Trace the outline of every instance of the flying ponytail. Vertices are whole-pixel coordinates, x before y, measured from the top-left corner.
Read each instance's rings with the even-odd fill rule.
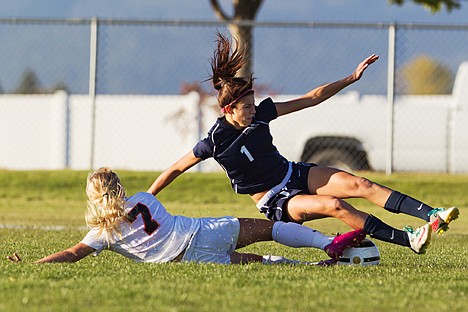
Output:
[[[251,73],[247,78],[236,77],[237,72],[246,64],[245,57],[245,49],[239,47],[238,40],[234,38],[235,46],[231,54],[231,43],[227,37],[218,32],[217,35],[217,47],[211,60],[212,75],[211,77],[214,88],[219,92],[217,97],[219,106],[222,108],[231,103],[238,98],[248,90],[252,89],[253,83],[253,77]]]

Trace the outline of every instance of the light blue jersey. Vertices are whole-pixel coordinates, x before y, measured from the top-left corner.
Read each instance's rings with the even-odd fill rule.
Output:
[[[95,249],[99,252],[104,249],[108,249],[138,262],[167,262],[172,260],[184,251],[193,236],[198,230],[200,226],[200,219],[171,215],[159,201],[152,194],[141,192],[127,199],[127,205],[126,212],[132,221],[122,221],[119,227],[122,236],[108,245],[104,235],[98,235],[99,228],[92,228],[81,242]]]

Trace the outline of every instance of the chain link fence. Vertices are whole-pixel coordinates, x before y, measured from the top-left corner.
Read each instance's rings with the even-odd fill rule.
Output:
[[[219,22],[197,21],[157,21],[93,19],[50,20],[0,19],[0,37],[3,43],[0,49],[0,137],[2,144],[0,167],[10,169],[86,169],[103,165],[134,170],[163,170],[192,147],[207,131],[219,113],[213,109],[215,99],[192,95],[180,96],[189,89],[200,89],[212,95],[209,59],[213,54],[217,30],[227,34],[227,24]],[[357,64],[372,53],[379,54],[380,60],[367,71],[362,79],[323,104],[273,121],[271,125],[277,147],[289,160],[314,162],[354,170],[468,172],[468,96],[466,92],[468,77],[462,75],[459,69],[462,63],[468,60],[468,25],[355,24],[329,23],[259,23],[245,23],[253,27],[253,54],[258,100],[269,96],[278,101],[297,97],[320,85],[343,78],[353,72]],[[203,170],[220,169],[212,164],[203,166]],[[457,94],[451,92],[458,83]],[[92,27],[98,32],[93,36]]]

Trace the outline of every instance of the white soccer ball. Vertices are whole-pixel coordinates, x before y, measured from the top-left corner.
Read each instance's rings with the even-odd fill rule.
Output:
[[[380,253],[376,245],[372,241],[368,239],[364,239],[359,246],[347,248],[344,251],[343,256],[340,257],[337,264],[344,265],[360,265],[364,266],[371,265],[378,265],[380,262]]]

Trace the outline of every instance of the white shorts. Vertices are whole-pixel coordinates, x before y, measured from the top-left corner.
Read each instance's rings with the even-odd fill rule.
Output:
[[[240,224],[238,219],[233,217],[222,217],[220,218],[200,218],[201,224],[199,229],[193,237],[188,245],[182,258],[182,262],[201,262],[210,263],[231,264],[230,255],[235,251],[240,229]]]

